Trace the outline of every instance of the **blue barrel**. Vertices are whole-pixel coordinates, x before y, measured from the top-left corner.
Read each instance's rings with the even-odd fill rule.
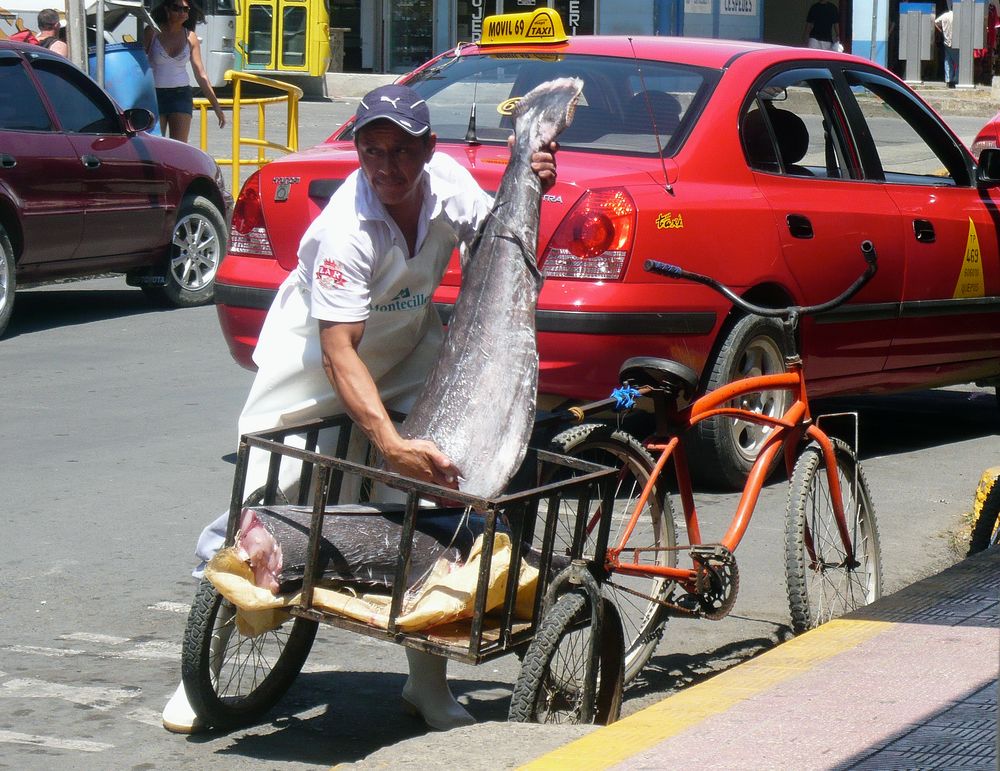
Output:
[[[104,67],[105,89],[123,110],[134,107],[146,108],[154,115],[154,126],[149,133],[160,134],[155,88],[153,74],[142,44],[138,42],[110,43],[105,44]],[[89,74],[96,79],[96,49],[91,47],[89,59]]]

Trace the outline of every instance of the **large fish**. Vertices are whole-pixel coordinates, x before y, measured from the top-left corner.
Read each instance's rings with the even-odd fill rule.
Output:
[[[502,492],[524,457],[535,416],[538,363],[535,310],[542,279],[535,262],[541,198],[540,180],[530,167],[533,153],[547,147],[571,121],[583,84],[580,79],[566,78],[540,84],[518,101],[515,110],[515,142],[492,209],[479,231],[463,269],[462,285],[438,359],[401,429],[403,437],[430,439],[459,467],[459,489],[469,494],[490,499]]]

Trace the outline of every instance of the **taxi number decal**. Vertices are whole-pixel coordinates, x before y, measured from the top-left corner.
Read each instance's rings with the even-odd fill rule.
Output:
[[[683,229],[684,225],[683,221],[682,214],[678,213],[676,217],[671,217],[671,212],[657,214],[655,222],[657,229]]]
[[[969,218],[969,229],[963,262],[952,299],[959,298],[984,297],[985,293],[985,284],[978,236],[972,219]]]
[[[503,116],[509,116],[513,115],[515,107],[522,97],[512,97],[500,103],[497,107],[497,112]]]

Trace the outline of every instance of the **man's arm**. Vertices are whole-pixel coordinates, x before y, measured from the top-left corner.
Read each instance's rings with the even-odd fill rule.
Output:
[[[418,480],[427,481],[457,490],[458,468],[431,442],[423,440],[408,440],[400,436],[389,416],[369,371],[357,352],[365,327],[364,322],[337,322],[319,321],[320,338],[324,368],[328,378],[342,400],[349,415],[382,454],[390,470]]]

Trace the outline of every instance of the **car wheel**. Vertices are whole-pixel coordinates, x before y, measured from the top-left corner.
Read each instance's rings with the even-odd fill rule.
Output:
[[[184,199],[178,211],[178,215],[174,228],[168,260],[165,268],[163,285],[142,287],[146,292],[155,298],[161,297],[173,305],[181,307],[199,306],[213,301],[215,278],[220,264],[225,254],[227,233],[224,218],[215,205],[207,197],[193,196]]]
[[[5,230],[0,225],[0,335],[4,334],[10,319],[14,304],[16,285],[16,272],[13,249]]]
[[[692,431],[689,453],[692,474],[699,483],[713,487],[737,490],[741,489],[758,453],[771,432],[772,428],[716,416],[701,422]],[[774,320],[756,316],[745,316],[731,328],[712,365],[706,386],[708,391],[744,377],[785,372],[782,331],[779,323]],[[787,391],[768,391],[748,395],[729,404],[777,418],[785,412],[793,396]]]

